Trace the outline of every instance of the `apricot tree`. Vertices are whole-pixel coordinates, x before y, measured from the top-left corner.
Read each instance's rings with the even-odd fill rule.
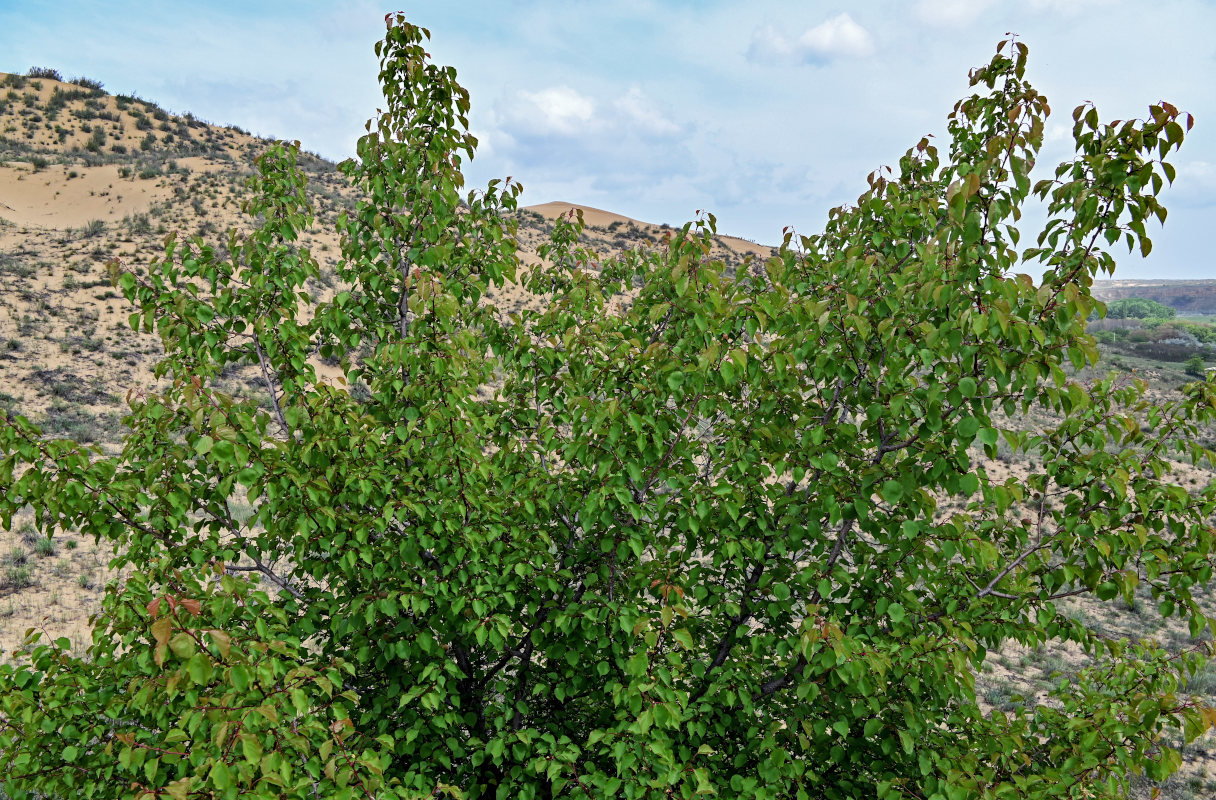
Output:
[[[161,335],[160,387],[132,397],[118,455],[47,436],[27,419],[0,411],[0,517],[32,507],[40,531],[80,530],[111,546],[132,578],[109,588],[86,655],[32,634],[16,662],[0,667],[0,782],[10,797],[490,797],[957,798],[1120,797],[1133,772],[1162,778],[1180,764],[1172,733],[1190,739],[1209,729],[1215,713],[1180,688],[1206,657],[1206,645],[1174,655],[1149,642],[1112,641],[1059,609],[1064,598],[1151,598],[1157,614],[1187,618],[1193,634],[1212,625],[1195,593],[1212,578],[1214,489],[1189,492],[1170,480],[1177,461],[1211,459],[1196,434],[1214,418],[1216,383],[1196,381],[1176,400],[1153,405],[1140,382],[1075,376],[1099,357],[1086,327],[1094,275],[1114,270],[1109,244],[1150,247],[1146,229],[1191,118],[1160,102],[1141,120],[1103,124],[1092,107],[1073,113],[1076,157],[1031,187],[1049,105],[1025,80],[1026,45],[1005,41],[950,116],[946,151],[923,139],[814,236],[787,235],[776,255],[732,269],[709,256],[716,223],[709,215],[674,232],[662,246],[603,258],[581,245],[579,220],[559,219],[538,267],[521,268],[512,220],[520,185],[507,181],[465,194],[460,167],[474,153],[466,92],[424,53],[425,31],[393,15],[378,51],[386,104],[343,169],[363,198],[343,221],[337,295],[321,303],[308,288],[320,267],[296,239],[312,221],[293,144],[271,146],[252,185],[253,232],[215,244],[172,239],[147,275],[114,266],[115,280],[136,309],[130,324]],[[978,703],[975,676],[990,653],[1009,643],[1079,645],[1088,665],[1060,679],[1049,701],[999,712]],[[218,391],[215,378],[232,363],[254,364],[263,391],[243,398]],[[1028,477],[997,480],[986,465],[999,446],[1036,456]],[[541,311],[497,309],[493,293],[514,281],[545,299]],[[1033,193],[1048,205],[1047,225],[1022,247],[1019,210]],[[344,381],[321,380],[317,358],[341,362]],[[1017,415],[1033,410],[1049,422],[1027,431]]]

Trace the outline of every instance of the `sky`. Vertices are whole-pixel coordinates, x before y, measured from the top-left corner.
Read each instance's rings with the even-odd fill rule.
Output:
[[[806,235],[820,231],[830,208],[857,200],[868,173],[897,159],[927,133],[944,145],[946,114],[968,93],[968,70],[986,63],[1009,31],[1030,47],[1027,77],[1052,105],[1040,173],[1071,155],[1071,109],[1089,100],[1105,120],[1144,117],[1149,104],[1166,99],[1195,116],[1196,125],[1175,161],[1178,179],[1162,196],[1171,213],[1147,260],[1116,248],[1117,278],[1216,278],[1216,256],[1209,244],[1216,215],[1216,0],[863,0],[850,3],[785,0],[461,0],[192,2],[0,0],[0,71],[21,72],[40,65],[102,81],[110,92],[135,93],[172,111],[274,137],[298,139],[304,148],[338,161],[348,156],[380,102],[374,44],[383,34],[385,13],[399,10],[432,33],[429,51],[436,61],[452,65],[473,99],[469,123],[481,146],[466,172],[470,187],[508,175],[524,184],[523,204],[561,200],[599,207],[646,221],[679,225],[706,209],[717,216],[719,231],[774,245],[787,225]],[[1032,209],[1022,228],[1027,239],[1042,217]]]

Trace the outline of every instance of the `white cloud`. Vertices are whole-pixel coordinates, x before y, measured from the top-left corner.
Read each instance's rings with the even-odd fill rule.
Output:
[[[659,137],[669,136],[679,132],[680,127],[666,117],[640,87],[632,86],[627,93],[616,100],[615,107],[627,123],[636,130]]]
[[[509,151],[515,144],[514,138],[507,132],[495,126],[492,115],[488,126],[471,128],[470,132],[477,140],[477,156],[484,159],[492,158],[500,152]]]
[[[915,10],[917,15],[922,21],[932,25],[950,27],[964,27],[974,21],[979,15],[993,4],[993,0],[920,0],[916,5]]]
[[[872,55],[875,49],[873,39],[867,30],[852,19],[848,13],[842,13],[804,31],[796,40],[792,40],[771,25],[763,26],[755,31],[747,56],[754,60],[801,61],[812,63],[824,63],[841,58],[857,58]]]
[[[1046,123],[1044,138],[1045,144],[1049,145],[1072,144],[1074,139],[1072,134],[1073,126],[1073,122],[1053,118],[1053,120]]]
[[[747,54],[749,59],[759,61],[784,61],[793,60],[795,56],[794,44],[771,25],[765,25],[754,32],[752,41]]]
[[[806,31],[798,40],[798,47],[805,57],[826,61],[841,57],[864,57],[870,55],[875,51],[871,35],[846,13],[842,13]]]
[[[533,127],[540,132],[546,132],[567,136],[576,134],[585,129],[592,123],[595,115],[595,104],[591,99],[566,86],[557,86],[534,92],[520,92],[521,106],[518,110],[519,114],[530,118]]]
[[[536,148],[555,157],[558,148],[569,146],[579,151],[618,150],[628,142],[651,142],[670,139],[683,130],[639,85],[633,85],[613,99],[584,94],[567,86],[550,87],[536,91],[517,91],[507,96],[491,111],[478,119],[479,139],[486,145],[482,153],[515,154]]]

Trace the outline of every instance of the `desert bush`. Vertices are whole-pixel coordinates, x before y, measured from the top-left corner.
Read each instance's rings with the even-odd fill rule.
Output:
[[[17,547],[13,547],[3,558],[3,564],[7,566],[16,566],[18,567],[27,565],[29,559],[28,554],[23,548]]]
[[[44,108],[47,113],[48,118],[55,119],[60,111],[66,106],[68,99],[63,91],[56,87],[52,92],[50,97]]]
[[[4,568],[3,573],[3,584],[5,588],[13,590],[20,590],[34,585],[34,580],[32,570],[27,566],[10,565]]]
[[[0,273],[5,273],[13,275],[17,277],[30,277],[35,271],[33,266],[15,254],[7,252],[0,252]]]
[[[45,67],[32,67],[26,72],[26,77],[32,79],[48,79],[63,82],[62,74],[56,69]]]
[[[425,54],[425,32],[393,14],[378,50],[386,105],[342,169],[362,198],[340,221],[339,293],[322,303],[303,289],[320,268],[297,240],[312,220],[295,144],[276,143],[257,161],[248,234],[227,236],[227,258],[203,240],[173,240],[145,275],[110,266],[142,330],[160,333],[159,386],[133,399],[121,452],[99,454],[9,413],[0,417],[0,518],[32,505],[39,531],[79,530],[111,545],[130,578],[107,589],[87,657],[33,635],[16,666],[0,666],[0,781],[9,795],[552,798],[853,798],[1119,796],[1133,772],[1164,778],[1180,764],[1175,743],[1207,731],[1213,715],[1175,691],[1204,661],[1203,650],[1172,655],[1152,643],[1112,643],[1056,606],[1079,594],[1110,602],[1143,590],[1163,617],[1185,616],[1194,632],[1210,624],[1194,593],[1211,579],[1216,489],[1190,494],[1167,481],[1173,447],[1212,459],[1192,438],[1216,419],[1216,382],[1197,382],[1138,426],[1148,387],[1142,382],[1071,380],[1065,368],[1094,364],[1092,277],[1115,262],[1091,243],[1126,235],[1147,252],[1143,221],[1165,215],[1157,197],[1190,119],[1163,102],[1142,120],[1103,125],[1091,107],[1073,113],[1076,156],[1032,188],[1028,175],[1042,142],[1048,104],[1025,80],[1027,46],[1004,41],[950,116],[944,153],[924,138],[813,237],[787,237],[774,257],[732,270],[713,258],[713,216],[670,230],[664,246],[603,259],[582,246],[579,219],[558,219],[535,267],[521,268],[511,218],[520,188],[508,180],[466,194],[460,167],[474,152],[467,93]],[[1076,674],[1050,679],[1051,703],[981,714],[974,673],[1007,641],[1080,645],[1089,660]],[[1018,453],[1034,448],[1045,468],[1022,482],[991,481],[971,448],[995,458],[1001,439]],[[508,317],[485,302],[486,291],[516,279],[546,302]],[[1048,226],[1023,254],[1011,228],[1032,191],[1046,203]],[[215,385],[228,364],[251,362],[262,396],[232,396]],[[1032,438],[1000,422],[1018,409],[1053,415]],[[341,363],[344,385],[318,380],[312,355]],[[1023,256],[1044,271],[1038,282],[1014,271]]]
[[[101,81],[82,76],[71,79],[71,83],[94,92],[101,92],[104,85]]]
[[[106,134],[104,129],[99,125],[93,128],[90,137],[87,141],[85,146],[87,150],[94,153],[99,152],[104,145],[106,140]]]
[[[116,440],[121,430],[120,419],[117,414],[107,413],[96,414],[83,407],[60,402],[53,402],[50,411],[41,425],[42,430],[49,436],[64,436],[83,444],[89,444]]]
[[[130,215],[124,218],[123,223],[133,234],[143,235],[150,233],[152,229],[148,214],[143,212]]]

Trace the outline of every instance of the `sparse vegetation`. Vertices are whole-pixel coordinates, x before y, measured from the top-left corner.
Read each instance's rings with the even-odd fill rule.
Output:
[[[73,78],[70,82],[83,88],[95,92],[100,92],[103,88],[103,82],[82,76],[81,77]]]
[[[47,67],[31,67],[26,74],[26,77],[32,79],[48,79],[62,82],[63,78],[60,72],[55,69]]]

